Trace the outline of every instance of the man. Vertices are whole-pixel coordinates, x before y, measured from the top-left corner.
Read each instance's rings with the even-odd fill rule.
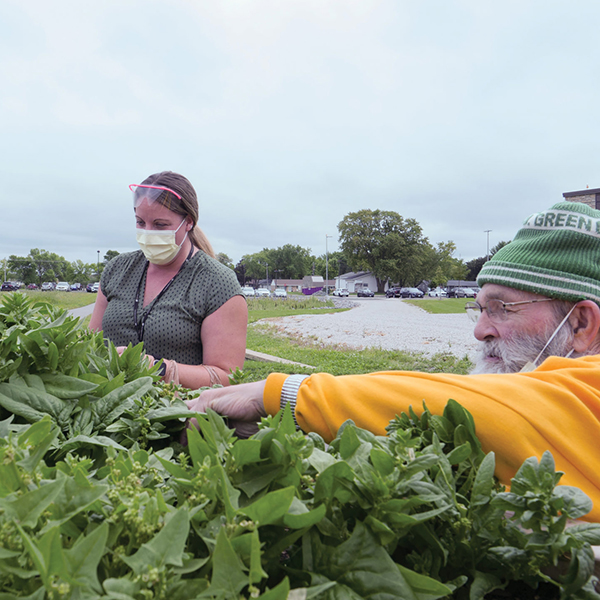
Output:
[[[558,469],[566,472],[561,483],[582,488],[595,503],[587,519],[600,522],[600,463],[597,459],[600,433],[600,212],[576,203],[558,203],[549,210],[530,216],[512,241],[485,264],[477,280],[482,289],[475,303],[469,303],[468,312],[478,318],[475,333],[483,347],[476,375],[434,374],[398,371],[336,377],[322,372],[309,376],[272,374],[264,381],[203,392],[199,398],[188,402],[190,409],[203,412],[207,406],[236,421],[255,423],[262,415],[274,414],[289,402],[299,427],[305,431],[315,431],[330,441],[344,421],[351,418],[358,426],[383,435],[388,422],[412,405],[418,414],[424,400],[432,413],[440,414],[451,397],[472,413],[483,448],[496,453],[496,475],[506,484],[526,458],[551,451]]]
[[[588,305],[577,302],[583,299],[600,304],[600,233],[597,228],[599,212],[581,204],[561,203],[549,210],[530,216],[512,242],[503,248],[489,261],[485,263],[478,277],[478,284],[483,287],[475,304],[467,303],[467,311],[477,322],[474,333],[481,344],[473,373],[506,373],[520,371],[529,361],[539,363],[548,356],[566,356],[570,351],[582,354],[597,354],[599,349],[597,341],[590,340],[583,349],[573,349],[574,331],[570,311],[578,311]],[[490,307],[488,299],[495,299],[512,304],[503,310],[494,303]],[[483,311],[488,318],[476,319]]]

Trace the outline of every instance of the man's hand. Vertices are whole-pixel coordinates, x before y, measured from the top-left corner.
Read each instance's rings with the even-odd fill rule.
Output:
[[[263,400],[264,387],[266,382],[262,381],[237,385],[221,388],[215,388],[203,391],[199,397],[186,401],[188,408],[196,412],[206,412],[206,408],[210,408],[221,415],[229,418],[230,425],[235,428],[239,437],[248,437],[257,431],[257,422],[266,415]],[[195,426],[195,420],[192,419],[191,424]]]

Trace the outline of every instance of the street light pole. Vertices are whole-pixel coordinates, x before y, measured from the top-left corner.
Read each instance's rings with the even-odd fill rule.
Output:
[[[486,262],[489,261],[489,233],[493,230],[484,230],[485,233],[487,233],[487,247]]]
[[[328,296],[329,295],[328,290],[328,238],[334,237],[326,234],[326,285],[326,296]]]
[[[100,250],[97,250],[97,272],[98,280],[100,277],[99,265],[100,255]]]

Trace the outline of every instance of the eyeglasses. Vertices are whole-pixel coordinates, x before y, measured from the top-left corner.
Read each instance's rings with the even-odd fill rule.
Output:
[[[144,198],[151,204],[159,198],[165,191],[174,194],[180,201],[183,197],[173,190],[163,186],[158,186],[138,184],[130,184],[129,189],[133,192],[134,204],[134,208],[137,208]]]
[[[467,302],[465,305],[465,309],[470,319],[475,322],[477,321],[483,310],[486,310],[490,319],[495,322],[501,322],[506,320],[509,313],[514,312],[515,311],[507,310],[507,307],[542,302],[546,302],[554,300],[553,298],[544,298],[538,299],[506,303],[497,299],[489,299],[486,306],[482,306],[477,302]]]

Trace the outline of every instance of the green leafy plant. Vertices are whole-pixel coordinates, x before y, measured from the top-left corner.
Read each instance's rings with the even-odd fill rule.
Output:
[[[581,523],[567,528],[568,520],[579,519],[592,508],[589,499],[579,490],[562,485],[550,453],[524,461],[508,491],[494,479],[495,455],[482,452],[471,415],[452,399],[441,416],[410,411],[391,422],[386,436],[377,436],[347,421],[329,446],[317,434],[297,432],[289,409],[263,420],[256,435],[240,440],[217,413],[191,414],[183,401],[201,392],[159,382],[136,345],[120,355],[96,334],[79,332],[86,349],[78,362],[50,368],[46,349],[65,332],[65,351],[72,345],[67,334],[78,329],[67,318],[45,307],[16,303],[0,312],[1,355],[14,366],[21,335],[37,342],[31,374],[21,370],[21,361],[0,384],[0,405],[5,414],[0,423],[0,598],[147,599],[238,598],[409,599],[518,597],[596,599],[592,544],[600,544],[600,524]],[[186,447],[179,442],[189,416],[197,418],[199,428],[188,430]]]

